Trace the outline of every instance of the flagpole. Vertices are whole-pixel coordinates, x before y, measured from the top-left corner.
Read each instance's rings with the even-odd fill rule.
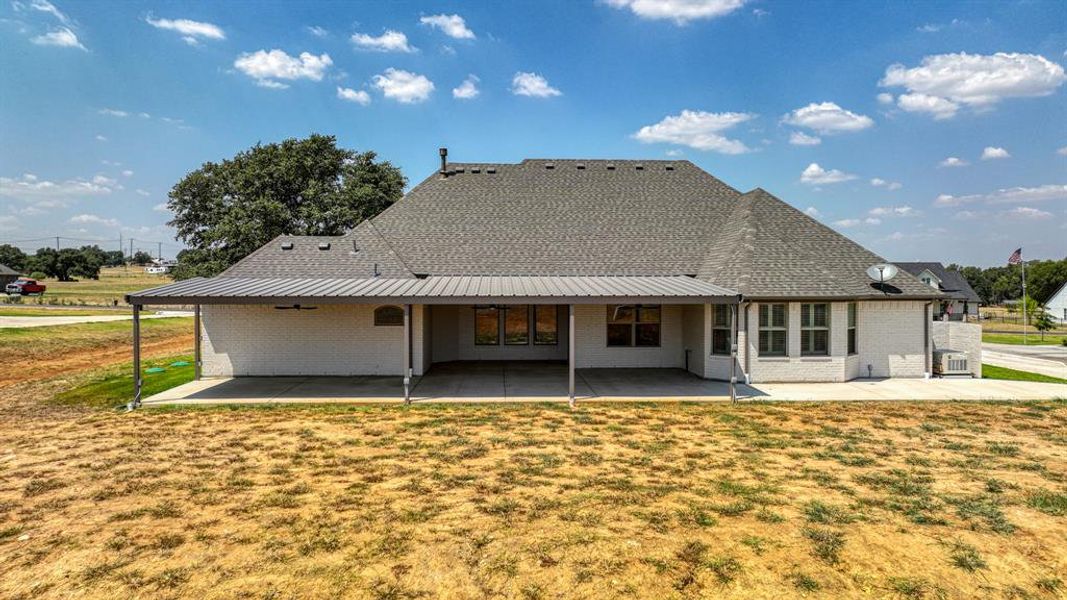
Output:
[[[1025,265],[1025,261],[1022,257],[1022,253],[1020,248],[1020,260],[1022,275],[1022,285],[1023,317],[1023,336],[1024,346],[1027,345],[1027,314],[1028,310],[1026,288]]]

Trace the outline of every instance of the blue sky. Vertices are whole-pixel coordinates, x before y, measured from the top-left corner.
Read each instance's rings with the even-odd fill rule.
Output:
[[[317,132],[335,135],[344,147],[372,151],[400,166],[413,185],[435,170],[439,145],[456,161],[515,162],[527,157],[687,159],[741,190],[762,187],[892,260],[935,260],[982,265],[1001,264],[1018,245],[1028,258],[1062,258],[1067,246],[1067,2],[775,2],[767,0],[582,0],[490,2],[112,2],[17,0],[0,6],[0,242],[61,235],[81,239],[138,238],[137,247],[177,252],[163,204],[169,188],[187,172],[255,144]],[[19,242],[30,251],[44,242]]]

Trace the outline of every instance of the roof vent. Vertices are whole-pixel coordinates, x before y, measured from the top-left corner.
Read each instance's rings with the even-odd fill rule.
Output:
[[[586,168],[584,164],[580,163],[579,162],[576,166],[577,169],[579,170],[583,170]]]
[[[331,242],[320,242],[318,245],[318,249],[321,250],[329,250],[331,246]]]
[[[479,168],[471,168],[471,173],[473,174],[477,174],[481,172],[481,169]]]
[[[546,163],[545,166],[546,169],[551,170],[555,168],[555,164],[553,163]]]
[[[674,165],[666,165],[665,168],[666,171],[672,171],[675,169]]]
[[[291,250],[295,247],[294,246],[293,242],[289,241],[281,243],[281,249],[284,250]]]
[[[606,165],[607,170],[615,170],[616,166],[613,164],[610,163]]]
[[[495,174],[497,170],[494,168],[487,168],[486,171],[489,174]]]
[[[457,168],[453,171],[456,173],[461,174],[465,172],[465,169],[463,168]]]
[[[644,169],[644,168],[643,164],[636,164],[635,167],[636,170],[640,171]]]

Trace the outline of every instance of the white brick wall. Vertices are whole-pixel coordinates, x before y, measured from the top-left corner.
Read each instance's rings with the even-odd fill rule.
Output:
[[[967,353],[968,365],[973,376],[981,379],[982,366],[981,325],[959,322],[945,322],[935,321],[931,323],[932,329],[933,349],[941,349],[954,350]]]
[[[707,371],[709,364],[708,356],[710,352],[710,315],[705,314],[706,305],[683,305],[682,310],[682,341],[683,351],[689,350],[689,371],[701,377],[708,377]]]
[[[357,375],[401,375],[403,367],[403,327],[374,327],[372,305],[321,305],[315,310],[278,310],[270,306],[205,305],[203,309],[202,354],[204,376]],[[413,357],[417,372],[422,364],[422,309],[415,305],[413,312]]]
[[[924,335],[924,301],[866,301],[857,303],[857,355],[847,355],[847,302],[831,303],[830,355],[826,356],[801,356],[800,331],[800,303],[788,303],[788,355],[784,357],[759,357],[758,352],[758,304],[752,304],[749,314],[748,325],[742,344],[741,365],[746,364],[743,354],[750,353],[749,374],[753,383],[768,382],[841,381],[867,376],[869,363],[874,377],[923,377],[925,372]]]

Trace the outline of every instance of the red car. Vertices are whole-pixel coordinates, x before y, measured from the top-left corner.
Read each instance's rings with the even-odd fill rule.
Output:
[[[10,294],[30,295],[32,294],[43,295],[46,289],[46,285],[40,284],[35,280],[27,278],[19,278],[5,287],[5,293]]]

